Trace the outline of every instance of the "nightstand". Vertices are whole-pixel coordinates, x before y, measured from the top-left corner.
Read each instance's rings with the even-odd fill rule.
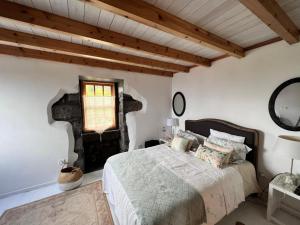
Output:
[[[279,174],[269,185],[269,193],[268,200],[267,217],[268,221],[276,222],[275,224],[283,225],[287,225],[300,224],[300,211],[291,208],[284,204],[282,204],[282,200],[287,197],[292,198],[300,202],[300,196],[293,193],[297,186],[291,185],[285,183],[285,179],[287,174]],[[298,177],[298,184],[299,186],[300,177]]]
[[[161,138],[159,140],[160,144],[165,144],[169,146],[172,140],[173,139]]]
[[[160,144],[160,141],[158,140],[147,140],[149,141],[145,141],[145,148],[152,147]]]

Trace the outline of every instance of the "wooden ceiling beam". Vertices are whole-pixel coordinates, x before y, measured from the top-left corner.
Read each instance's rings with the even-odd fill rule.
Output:
[[[199,65],[210,66],[211,63],[209,59],[181,51],[156,44],[132,37],[122,34],[97,27],[60,16],[18,4],[2,0],[0,3],[0,17],[2,17],[37,26],[54,31],[59,32],[67,33],[67,34],[95,40],[101,43],[107,44],[119,47],[125,47],[140,51],[147,52],[153,54],[160,55],[193,63]]]
[[[281,41],[282,41],[282,38],[280,37],[277,37],[264,41],[248,46],[244,48],[246,52],[251,50],[255,49],[268,45]],[[229,55],[225,54],[226,55],[222,55],[211,59],[213,63],[214,62],[231,56],[229,56]]]
[[[297,26],[294,23],[288,16],[275,0],[239,0],[245,6],[276,33],[284,40],[291,44],[299,42],[299,34]]]
[[[64,54],[43,51],[18,47],[9,46],[0,44],[0,54],[4,54],[9,55],[23,57],[39,59],[52,61],[66,63],[75,64],[94,67],[106,68],[116,70],[120,70],[124,71],[140,73],[156,75],[169,77],[173,77],[173,73],[169,71],[165,71],[154,69],[147,68],[128,65],[100,60],[68,55]]]
[[[84,1],[89,2],[98,7],[112,12],[113,13],[120,15],[152,27],[169,33],[178,37],[186,39],[192,41],[196,43],[202,44],[208,47],[228,54],[239,58],[244,56],[244,52],[243,48],[231,42],[220,37],[186,21],[169,13],[146,2],[141,0],[86,0]]]
[[[282,41],[282,38],[280,37],[277,37],[261,42],[245,47],[245,50],[248,51],[258,48],[268,45],[281,41]]]
[[[136,65],[145,67],[154,67],[167,70],[179,72],[189,72],[189,67],[181,65],[160,61],[132,55],[100,49],[64,41],[57,40],[39,36],[10,30],[2,28],[0,28],[0,41],[10,42],[22,46],[22,45],[31,46],[38,50],[42,50],[45,48],[52,50],[62,51],[66,53],[72,53],[79,54],[83,56],[91,56],[100,58],[105,59],[109,61],[121,63],[126,64]]]

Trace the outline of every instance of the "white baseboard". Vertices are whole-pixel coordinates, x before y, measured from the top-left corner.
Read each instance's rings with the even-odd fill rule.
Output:
[[[35,190],[41,188],[51,185],[53,185],[57,183],[57,180],[53,180],[48,182],[36,185],[22,189],[21,189],[11,192],[0,194],[0,199],[8,197],[12,195],[18,194]],[[100,180],[101,180],[102,176],[103,170],[98,170],[93,172],[84,174],[84,178],[82,186],[83,185],[88,184],[95,181]]]
[[[36,185],[22,189],[21,189],[11,192],[0,194],[0,199],[8,197],[12,195],[23,193],[31,191],[44,187],[55,184],[57,183],[56,179],[55,181],[52,181],[41,184]]]

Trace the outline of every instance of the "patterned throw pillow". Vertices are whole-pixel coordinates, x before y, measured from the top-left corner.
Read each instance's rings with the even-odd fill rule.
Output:
[[[185,132],[187,133],[194,136],[195,137],[196,137],[200,145],[203,145],[205,140],[208,138],[204,136],[193,132],[188,130]]]
[[[227,148],[232,148],[233,150],[232,156],[231,157],[231,161],[233,162],[239,160],[245,160],[246,158],[246,154],[252,150],[251,148],[250,148],[246,145],[245,144],[232,141],[215,137],[210,135],[207,141],[213,144],[214,144]]]
[[[200,144],[197,138],[193,135],[185,131],[181,130],[179,130],[177,134],[178,137],[182,137],[189,140],[189,145],[188,143],[187,151],[192,150],[196,151]]]
[[[223,152],[217,151],[213,149],[209,148],[205,146],[200,146],[197,151],[195,155],[196,157],[209,163],[215,167],[218,168],[222,168],[227,165],[232,152]]]
[[[227,148],[211,143],[207,141],[204,141],[204,146],[208,147],[209,148],[220,152],[227,153],[231,153],[233,152],[233,148],[231,147]],[[229,157],[225,163],[227,164],[231,163],[231,157]]]
[[[181,137],[175,136],[172,141],[171,144],[171,148],[177,151],[183,151],[183,152],[187,151],[188,143],[189,145],[189,140],[185,138]]]
[[[228,133],[222,132],[216,130],[210,129],[210,135],[215,137],[223,139],[232,141],[240,143],[244,143],[245,139],[245,137],[233,135]]]

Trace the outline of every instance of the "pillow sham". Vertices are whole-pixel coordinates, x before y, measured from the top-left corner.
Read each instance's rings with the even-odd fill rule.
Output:
[[[207,141],[204,141],[204,146],[208,147],[209,148],[220,152],[227,153],[233,152],[233,148],[231,147],[226,148],[215,144],[211,143]],[[231,157],[228,157],[226,163],[227,164],[231,163]]]
[[[232,148],[233,150],[230,161],[233,162],[239,160],[245,160],[246,158],[246,154],[252,150],[251,148],[246,145],[242,143],[232,141],[215,137],[210,135],[208,139],[207,138],[207,142],[209,142],[213,144],[218,145],[222,147],[228,148]]]
[[[182,137],[189,140],[189,143],[187,147],[187,151],[189,150],[196,151],[200,144],[197,138],[193,135],[185,131],[181,130],[179,130],[177,134],[178,137]]]
[[[175,136],[172,141],[171,144],[171,148],[177,151],[181,151],[183,152],[187,151],[188,143],[189,145],[189,140],[185,138],[181,137]]]
[[[205,146],[200,146],[197,151],[195,155],[196,157],[209,163],[215,167],[218,168],[222,168],[227,165],[232,152],[223,152],[217,151],[213,149],[209,148]]]
[[[204,136],[193,132],[188,130],[186,132],[191,135],[192,135],[197,138],[198,141],[200,145],[203,145],[205,140],[208,138]]]
[[[240,143],[244,143],[245,139],[245,137],[233,135],[228,133],[222,132],[216,130],[210,129],[210,135],[215,137],[228,140]]]

